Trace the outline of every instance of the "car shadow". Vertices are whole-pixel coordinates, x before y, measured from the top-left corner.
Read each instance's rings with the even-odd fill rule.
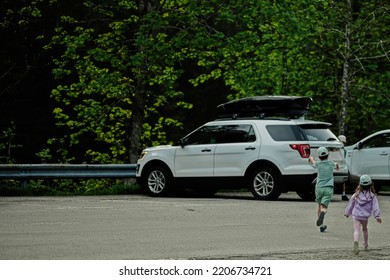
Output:
[[[251,192],[247,191],[218,191],[217,193],[210,195],[205,194],[204,192],[200,192],[196,190],[188,189],[181,189],[180,191],[176,191],[175,193],[168,196],[168,197],[187,198],[207,198],[220,199],[243,200],[256,200],[260,202],[268,200],[259,200],[255,199]],[[282,193],[279,198],[272,201],[293,201],[310,202],[314,201],[308,201],[304,200],[298,196],[295,192],[291,192],[287,193]]]

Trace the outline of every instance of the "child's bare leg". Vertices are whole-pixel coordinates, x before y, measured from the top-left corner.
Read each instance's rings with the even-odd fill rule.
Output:
[[[368,246],[368,229],[367,224],[368,226],[368,220],[364,220],[366,221],[361,221],[363,236],[363,243],[365,248],[369,247]]]
[[[318,211],[318,218],[316,224],[318,226],[322,226],[323,224],[324,217],[327,211],[327,207],[325,205],[321,204],[319,204]]]
[[[321,204],[318,204],[317,214],[318,218],[321,212]]]
[[[354,231],[354,235],[353,233],[354,239],[354,245],[353,250],[356,255],[359,254],[359,242],[361,222],[360,220],[353,219]]]
[[[353,237],[354,237],[354,241],[358,242],[359,241],[360,233],[361,222],[359,220],[353,219],[354,232]]]

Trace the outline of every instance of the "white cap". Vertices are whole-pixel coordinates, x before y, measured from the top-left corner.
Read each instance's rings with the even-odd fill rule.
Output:
[[[372,180],[370,176],[365,174],[361,176],[359,182],[361,186],[370,186],[372,184]]]
[[[343,135],[339,135],[338,137],[341,142],[346,143],[347,141],[346,142],[346,137]]]
[[[328,149],[325,147],[319,147],[317,151],[318,156],[320,157],[327,156],[329,153]]]

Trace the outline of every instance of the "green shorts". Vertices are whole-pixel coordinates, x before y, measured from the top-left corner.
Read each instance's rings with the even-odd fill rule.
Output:
[[[320,187],[315,189],[316,199],[315,199],[318,204],[321,204],[327,207],[332,199],[334,191],[333,187]]]

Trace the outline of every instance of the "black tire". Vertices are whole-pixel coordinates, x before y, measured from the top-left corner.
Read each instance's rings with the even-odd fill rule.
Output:
[[[172,176],[168,168],[164,166],[160,165],[156,165],[148,168],[145,173],[143,181],[143,186],[147,194],[154,197],[159,197],[167,195],[172,189]]]
[[[275,200],[280,196],[281,192],[281,181],[279,172],[272,168],[268,167],[256,167],[254,171],[250,174],[249,181],[249,188],[255,198],[261,200]]]
[[[378,182],[375,182],[374,180],[374,189],[377,195],[379,195],[380,192],[382,188],[382,184]]]

